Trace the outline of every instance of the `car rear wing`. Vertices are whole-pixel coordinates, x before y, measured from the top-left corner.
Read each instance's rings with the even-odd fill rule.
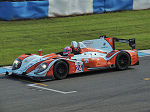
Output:
[[[123,39],[113,38],[114,42],[115,42],[128,43],[131,48],[134,49],[135,49],[135,39],[134,38],[130,39]]]
[[[128,39],[119,39],[115,37],[112,37],[100,36],[100,38],[104,38],[112,47],[114,51],[115,49],[115,42],[128,43],[131,48],[134,49],[135,49],[135,44],[136,46],[135,41],[135,39],[134,38]],[[111,40],[111,41],[110,42],[110,40]]]

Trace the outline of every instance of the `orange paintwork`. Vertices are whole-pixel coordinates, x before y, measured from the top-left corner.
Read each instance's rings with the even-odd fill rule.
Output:
[[[47,76],[53,76],[53,70],[54,64],[49,70],[46,75]]]
[[[61,57],[61,55],[54,55],[48,58],[49,59],[56,58],[57,57]]]
[[[47,57],[49,57],[57,54],[53,53],[50,53],[52,54],[45,55],[44,58]]]
[[[48,65],[51,61],[55,60],[51,58],[59,57],[61,55],[55,55],[47,59],[52,59],[50,60],[45,61],[45,60],[37,63],[31,67],[25,72],[28,73],[35,69],[37,66],[43,62],[46,62]],[[46,57],[53,55],[54,54],[49,54],[51,55],[47,55]]]
[[[47,73],[46,76],[53,76],[53,66],[52,66]],[[45,63],[49,64],[53,61],[55,60],[53,59],[45,61]]]
[[[117,52],[118,52],[118,50],[114,50],[110,52],[109,52],[106,57],[109,58],[110,57]]]
[[[85,59],[80,60],[83,62],[83,72],[89,71],[91,71],[87,69],[90,68],[105,67],[110,67],[113,63],[115,66],[115,62],[116,60],[117,54],[114,56],[109,60],[108,61],[103,58],[100,57],[96,58],[88,58],[88,62],[85,62]],[[72,74],[76,73],[75,70],[75,60],[67,60],[66,59],[67,57],[61,57],[60,55],[57,55],[53,53],[53,54],[46,55],[45,57],[47,57],[51,56],[52,57],[48,58],[47,62],[46,60],[45,62],[49,64],[50,62],[54,60],[54,59],[51,58],[60,57],[65,60],[66,60],[66,62],[69,64],[69,73],[67,74]],[[138,57],[138,52],[134,50],[129,50],[127,51],[131,57],[131,65],[134,65],[139,60]],[[84,52],[97,52],[97,51],[101,53],[105,53],[106,52],[102,52],[91,48],[85,48],[81,49],[82,54]],[[41,62],[40,62],[34,65],[27,70],[26,73],[28,73],[35,69],[39,64],[43,62],[43,61]],[[53,76],[53,68],[54,64],[49,70],[46,75],[47,76]],[[111,57],[111,56],[117,52],[119,51],[117,50],[115,50],[111,52],[106,55],[107,58]],[[74,54],[70,54],[68,57],[69,59],[74,56]],[[23,58],[23,56],[27,57],[26,55],[22,55]]]
[[[69,54],[68,56],[70,60],[72,56],[73,58],[74,54]]]
[[[105,38],[105,39],[111,46],[113,49],[113,43],[114,45],[113,40],[113,38],[109,37],[111,38]]]
[[[108,61],[107,65],[108,63],[108,67],[109,66],[113,64],[115,65],[115,61],[116,61],[117,54],[114,56],[109,60]]]
[[[41,55],[42,57],[43,50],[39,50],[38,52],[40,57]]]
[[[25,59],[27,57],[31,56],[31,55],[26,55],[26,54],[24,54],[18,57],[21,60]],[[32,55],[33,55],[33,54]]]
[[[44,61],[40,61],[42,62],[37,63],[28,69],[27,69],[26,73],[28,73],[35,69],[38,65],[42,63]]]
[[[69,74],[71,74],[75,73],[75,62],[69,61],[66,62],[69,64]]]
[[[139,61],[138,52],[136,49],[132,50],[130,51],[132,52],[128,51],[129,55],[130,53],[131,61],[131,65],[133,65],[137,63]]]
[[[88,61],[88,63],[85,63],[85,60],[83,58],[83,62],[85,66],[85,67],[89,68],[100,67],[105,67],[107,63],[107,61],[102,58],[89,58]]]

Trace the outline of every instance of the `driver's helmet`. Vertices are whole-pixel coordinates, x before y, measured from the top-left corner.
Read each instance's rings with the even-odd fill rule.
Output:
[[[66,55],[71,54],[72,50],[70,47],[65,47],[64,50],[63,55]]]

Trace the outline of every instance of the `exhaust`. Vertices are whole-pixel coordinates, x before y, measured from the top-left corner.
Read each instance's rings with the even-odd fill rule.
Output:
[[[116,65],[112,64],[111,63],[110,68],[115,68],[115,66]]]

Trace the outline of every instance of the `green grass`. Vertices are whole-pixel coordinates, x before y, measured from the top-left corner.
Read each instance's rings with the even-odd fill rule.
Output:
[[[43,49],[44,53],[45,54],[62,50],[66,46],[70,46],[70,42],[74,40],[79,41],[85,40],[88,39],[93,39],[97,38],[101,35],[114,36],[120,38],[136,38],[136,48],[139,49],[150,49],[150,10],[143,10],[141,11],[130,11],[120,12],[101,14],[88,15],[72,17],[58,18],[49,18],[36,20],[14,21],[0,21],[0,65],[11,65],[13,62],[15,58],[24,53],[37,53],[38,49]],[[128,49],[128,47],[124,44],[117,44],[120,50],[121,49]]]

